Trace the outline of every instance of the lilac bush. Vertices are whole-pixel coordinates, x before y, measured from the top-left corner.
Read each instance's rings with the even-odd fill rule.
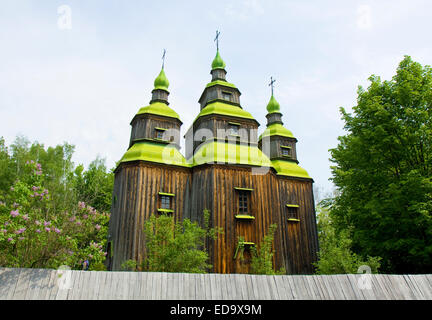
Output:
[[[0,199],[0,266],[7,267],[42,268],[56,268],[62,265],[67,265],[74,269],[82,269],[82,261],[89,260],[91,269],[102,269],[106,254],[105,250],[109,213],[101,213],[83,202],[79,202],[66,210],[56,208],[48,190],[44,186],[44,177],[42,166],[34,161],[26,162],[26,178],[16,182],[10,187],[10,192],[4,199]]]

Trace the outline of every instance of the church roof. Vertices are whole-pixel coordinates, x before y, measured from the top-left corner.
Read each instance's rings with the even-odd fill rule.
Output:
[[[164,144],[156,142],[148,141],[140,141],[134,143],[124,155],[120,161],[121,162],[125,162],[136,161],[140,160],[145,161],[160,163],[168,165],[172,165],[186,167],[190,167],[183,155],[179,152],[177,148],[169,144]]]
[[[270,100],[267,106],[267,109],[268,113],[280,112],[280,106],[278,102],[276,100],[273,95],[272,95]]]
[[[269,159],[259,148],[246,145],[230,143],[219,141],[210,141],[212,142],[203,143],[194,154],[193,162],[193,166],[209,163],[239,164],[264,167],[271,167],[272,163]]]
[[[291,131],[285,128],[282,124],[278,123],[274,123],[269,125],[268,125],[264,132],[259,136],[259,140],[260,140],[265,137],[270,136],[280,136],[284,137],[295,138]]]
[[[286,176],[303,178],[312,179],[309,175],[306,170],[299,166],[296,162],[284,160],[272,160],[272,165],[275,170],[276,170],[278,176],[279,175]]]
[[[154,84],[154,89],[158,89],[168,91],[169,83],[169,82],[166,76],[163,68],[162,68],[157,78],[155,79]]]
[[[202,109],[194,121],[200,117],[203,116],[211,114],[217,114],[231,116],[239,118],[252,119],[254,119],[252,115],[248,112],[238,106],[227,103],[225,103],[218,101],[217,101],[209,103],[205,108]]]
[[[219,69],[225,69],[226,65],[224,61],[222,59],[220,55],[218,49],[216,55],[212,63],[212,70]]]
[[[148,106],[140,108],[137,114],[138,115],[148,113],[148,114],[152,114],[164,116],[174,118],[180,120],[180,118],[178,114],[171,108],[166,104],[161,102],[155,101],[157,102],[153,102]]]

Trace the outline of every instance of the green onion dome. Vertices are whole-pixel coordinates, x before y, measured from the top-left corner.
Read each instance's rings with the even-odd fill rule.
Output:
[[[279,114],[280,110],[280,106],[278,102],[276,100],[273,95],[272,95],[270,100],[267,106],[267,109],[268,113],[273,113],[278,112]]]
[[[219,51],[217,51],[216,55],[212,63],[212,70],[219,69],[225,69],[226,64],[225,63],[222,59],[219,53]]]
[[[163,67],[157,78],[155,79],[154,84],[155,89],[159,89],[163,90],[168,91],[169,83],[169,82],[164,72],[164,71]]]

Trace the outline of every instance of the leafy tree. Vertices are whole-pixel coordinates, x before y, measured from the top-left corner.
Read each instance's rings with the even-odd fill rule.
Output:
[[[109,214],[99,213],[93,208],[81,202],[66,211],[60,210],[54,205],[54,201],[49,190],[45,188],[46,182],[46,177],[40,164],[31,160],[25,162],[25,166],[21,166],[20,178],[11,186],[8,194],[0,199],[0,266],[7,267],[42,268],[56,268],[62,265],[68,265],[73,268],[80,269],[83,261],[87,259],[91,261],[90,266],[99,269],[106,255],[105,249]]]
[[[157,217],[153,214],[145,225],[146,248],[145,259],[142,268],[147,271],[177,272],[200,273],[205,273],[207,269],[211,267],[207,262],[209,257],[205,247],[205,242],[208,237],[215,239],[221,230],[213,228],[209,228],[209,213],[206,209],[204,212],[204,225],[202,229],[196,222],[185,219],[181,222],[175,222],[174,217],[163,214]],[[131,261],[127,261],[124,266],[126,268],[132,268],[133,264]]]
[[[277,226],[276,224],[272,224],[269,228],[269,230],[260,243],[258,249],[253,246],[251,248],[251,260],[250,273],[255,274],[262,274],[273,275],[286,274],[286,270],[282,267],[279,271],[275,271],[273,264],[273,257],[275,252],[273,250],[274,233],[275,233]]]
[[[76,191],[76,197],[81,200],[87,203],[98,210],[103,211],[109,211],[111,207],[112,195],[114,179],[114,175],[112,171],[108,173],[105,164],[105,160],[98,157],[90,163],[87,171],[84,171],[84,167],[81,165],[76,168],[74,172],[74,187]]]
[[[338,233],[352,227],[352,250],[364,256],[382,256],[382,271],[394,273],[418,273],[429,272],[432,265],[432,71],[429,66],[423,66],[406,56],[399,65],[396,74],[391,81],[383,81],[377,76],[369,77],[370,85],[366,91],[359,86],[357,104],[353,109],[353,114],[347,113],[342,107],[341,111],[345,125],[346,135],[339,137],[339,146],[331,150],[331,160],[336,164],[332,168],[333,180],[340,192],[331,208],[331,217]]]
[[[328,209],[319,205],[317,206],[318,228],[318,234],[320,250],[318,254],[319,261],[313,265],[317,268],[316,273],[319,274],[338,274],[357,273],[359,267],[365,265],[370,267],[372,273],[377,273],[380,265],[381,257],[369,257],[365,260],[358,255],[352,252],[351,247],[352,244],[351,235],[352,228],[343,229],[338,232],[337,233],[330,218]]]

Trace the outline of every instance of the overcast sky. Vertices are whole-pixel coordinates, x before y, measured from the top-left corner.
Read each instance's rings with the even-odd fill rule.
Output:
[[[367,78],[374,73],[389,81],[394,74],[398,64],[406,54],[422,64],[432,64],[431,36],[432,24],[432,0],[330,1],[249,0],[229,1],[108,1],[88,0],[50,1],[0,0],[0,133],[8,145],[20,134],[49,146],[67,142],[75,145],[74,163],[87,165],[98,156],[106,158],[108,167],[113,167],[127,149],[130,135],[130,122],[140,107],[148,105],[154,80],[160,70],[163,48],[168,49],[165,70],[170,83],[170,106],[181,116],[183,135],[199,112],[198,100],[205,86],[210,80],[210,67],[215,54],[214,38],[216,29],[220,30],[220,53],[226,63],[227,79],[240,89],[242,107],[251,113],[261,125],[258,133],[265,129],[266,106],[270,97],[269,76],[276,78],[275,95],[281,106],[284,124],[298,138],[297,149],[299,162],[314,179],[317,186],[325,191],[332,189],[328,149],[336,147],[338,136],[344,134],[339,108],[350,110],[355,105],[358,85],[368,86]]]

